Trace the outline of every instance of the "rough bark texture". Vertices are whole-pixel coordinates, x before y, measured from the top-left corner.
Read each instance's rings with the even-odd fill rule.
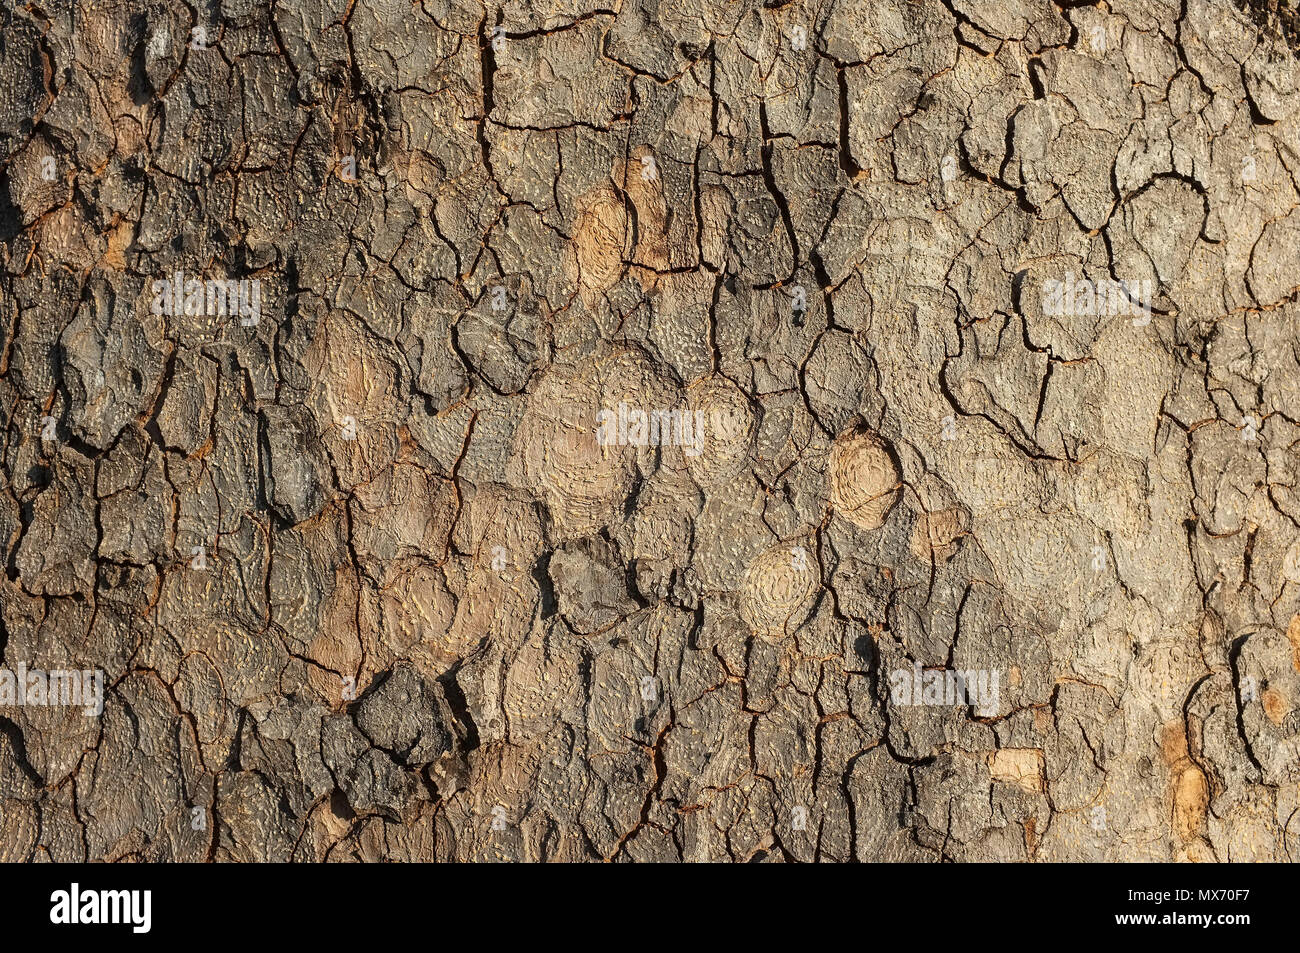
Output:
[[[1116,0],[1109,4],[932,0],[508,2],[373,0],[6,2],[0,29],[0,527],[3,666],[102,668],[104,713],[23,704],[0,709],[0,857],[12,860],[1285,860],[1300,857],[1300,101],[1294,8],[1217,0]],[[260,316],[161,306],[156,283],[176,276],[260,287]],[[1063,280],[1152,283],[1149,314],[1048,307],[1043,288]],[[995,676],[998,689],[975,701],[908,693],[953,670]],[[641,445],[637,413],[657,425]]]

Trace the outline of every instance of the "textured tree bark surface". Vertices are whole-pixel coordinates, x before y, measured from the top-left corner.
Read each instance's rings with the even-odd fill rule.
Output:
[[[0,856],[7,860],[1246,861],[1300,858],[1300,96],[1294,7],[1213,0],[1119,0],[1090,6],[1035,0],[480,1],[476,0],[6,1],[0,24],[0,609],[3,669],[102,671],[103,713],[0,690]]]

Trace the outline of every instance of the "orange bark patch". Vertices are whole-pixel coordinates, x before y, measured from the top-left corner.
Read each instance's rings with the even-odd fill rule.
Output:
[[[1267,717],[1276,725],[1281,725],[1282,721],[1290,712],[1290,707],[1283,696],[1279,693],[1271,689],[1266,689],[1261,694],[1261,702]]]
[[[125,252],[129,247],[134,238],[135,227],[129,222],[124,221],[108,233],[108,240],[107,249],[104,256],[104,262],[113,268],[120,271],[126,268]]]
[[[587,296],[603,292],[617,283],[623,273],[625,256],[629,249],[630,240],[629,219],[623,203],[610,187],[601,186],[579,200],[580,209],[573,244],[578,270],[578,282]]]
[[[1208,784],[1203,773],[1191,759],[1184,725],[1179,721],[1164,726],[1161,744],[1162,754],[1171,771],[1170,791],[1172,829],[1181,840],[1190,840],[1200,835],[1204,827],[1209,798]]]
[[[1292,647],[1293,655],[1292,661],[1293,667],[1297,672],[1300,672],[1300,614],[1293,617],[1288,627],[1286,635]]]

